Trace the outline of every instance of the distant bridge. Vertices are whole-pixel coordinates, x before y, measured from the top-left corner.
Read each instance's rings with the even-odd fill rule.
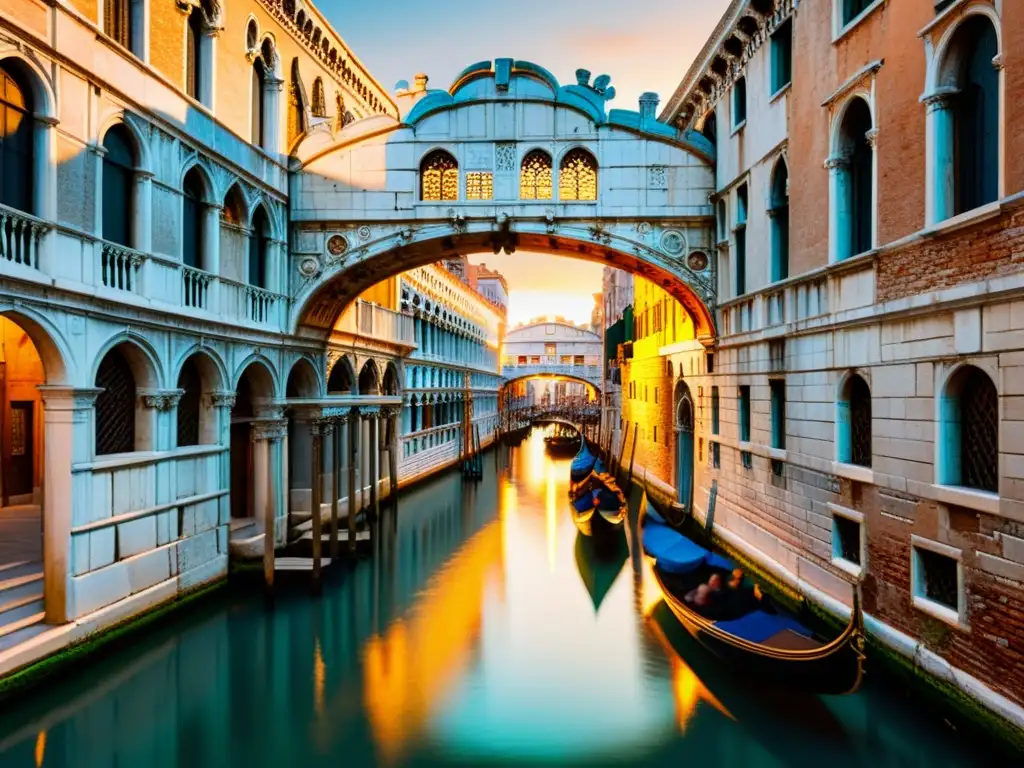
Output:
[[[502,369],[502,374],[508,383],[525,379],[549,379],[579,382],[590,386],[600,394],[602,383],[602,368],[598,365],[546,364],[536,364],[532,365],[505,365]]]

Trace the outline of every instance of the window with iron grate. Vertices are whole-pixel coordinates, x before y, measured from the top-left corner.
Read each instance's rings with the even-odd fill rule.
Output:
[[[107,353],[101,362],[96,374],[96,387],[102,389],[95,402],[95,419],[96,455],[105,455],[135,451],[135,418],[136,382],[130,366],[120,349],[114,348]]]

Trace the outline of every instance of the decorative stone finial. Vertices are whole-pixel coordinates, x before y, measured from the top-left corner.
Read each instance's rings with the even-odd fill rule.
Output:
[[[654,119],[656,116],[656,110],[660,100],[658,94],[653,92],[644,92],[639,99],[639,109],[641,118],[649,118]]]
[[[576,73],[577,84],[584,87],[588,87],[591,74],[589,70],[581,68],[576,70],[575,75]]]
[[[421,92],[426,90],[426,89],[429,78],[425,73],[417,73],[414,77],[414,92]]]

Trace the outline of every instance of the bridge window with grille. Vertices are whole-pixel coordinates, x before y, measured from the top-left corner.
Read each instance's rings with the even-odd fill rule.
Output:
[[[249,240],[248,269],[248,283],[259,288],[267,288],[267,273],[270,233],[269,219],[264,208],[261,204],[256,209],[252,219]]]
[[[421,200],[426,201],[444,201],[457,200],[459,196],[459,175],[458,164],[451,154],[443,150],[435,150],[427,155],[422,161],[420,166],[421,182]]]
[[[552,160],[550,155],[542,150],[533,150],[524,157],[521,164],[520,179],[520,199],[548,200],[552,199]]]
[[[137,395],[136,378],[121,345],[106,353],[97,370],[95,384],[101,391],[95,400],[95,452],[97,456],[136,451],[136,423]]]
[[[489,172],[466,172],[466,200],[491,200],[493,197],[493,173]]]
[[[775,282],[787,279],[789,275],[789,230],[790,226],[789,215],[788,170],[785,160],[780,159],[772,175],[769,214],[771,221],[771,281]]]
[[[940,404],[940,480],[941,484],[958,486],[994,493],[999,492],[999,430],[998,395],[992,379],[981,369],[968,365],[961,368],[948,380]]]
[[[0,163],[2,167],[0,195],[0,203],[27,213],[34,213],[33,198],[35,172],[34,151],[34,108],[27,85],[18,68],[19,64],[8,61],[0,63],[0,77],[3,89],[0,93],[0,107],[4,130],[0,136]]]
[[[832,185],[834,198],[831,202],[831,215],[834,219],[835,242],[834,246],[835,260],[840,261],[870,250],[873,246],[874,191],[872,135],[873,131],[872,118],[868,104],[864,99],[857,97],[846,108],[839,128],[837,145],[828,165],[833,176]]]
[[[131,227],[134,220],[133,202],[134,192],[134,177],[136,162],[134,144],[127,128],[122,125],[115,125],[106,132],[103,141],[104,155],[102,161],[102,236],[105,240],[125,246],[132,246]]]
[[[570,201],[593,201],[597,199],[597,164],[593,156],[585,150],[577,148],[572,150],[565,155],[560,164],[559,175],[559,195],[561,200]]]
[[[746,230],[748,203],[748,191],[745,183],[737,189],[736,222],[734,230],[735,242],[734,267],[735,295],[740,296],[746,293]]]
[[[997,32],[990,18],[981,15],[968,16],[956,29],[938,70],[936,92],[926,99],[931,132],[934,137],[931,159],[934,220],[939,221],[995,201],[999,193],[1000,72],[993,63],[999,53]]]
[[[191,358],[186,360],[178,377],[177,388],[182,391],[177,410],[177,443],[178,447],[200,445],[200,425],[202,386],[201,376],[195,359]]]

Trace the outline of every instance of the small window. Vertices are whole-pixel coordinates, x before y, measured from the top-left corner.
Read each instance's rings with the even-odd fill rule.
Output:
[[[739,437],[740,441],[749,442],[750,438],[751,405],[750,398],[750,385],[743,385],[739,387],[738,399]]]
[[[657,433],[658,435],[657,429],[658,431],[657,425],[653,425],[653,442],[657,443],[657,438],[658,440]]]
[[[748,451],[741,451],[740,453],[742,466],[746,469],[752,469],[752,453]]]
[[[720,434],[720,408],[719,389],[717,386],[713,386],[711,391],[712,427],[712,434],[716,435]]]
[[[552,343],[545,344],[545,355],[552,356],[557,355],[557,345]]]
[[[466,172],[466,200],[491,200],[493,197],[493,174],[490,172]]]
[[[574,355],[572,361],[574,365],[578,366],[585,365],[585,355]]]
[[[746,183],[737,188],[737,203],[735,236],[736,242],[734,261],[735,271],[735,296],[746,294],[746,235],[745,228],[747,219],[748,201],[748,193]]]
[[[870,467],[872,462],[872,410],[870,389],[862,377],[853,373],[847,380],[840,395],[837,418],[838,461],[866,467]]]
[[[792,81],[792,22],[788,20],[776,29],[772,37],[771,44],[772,94],[777,93]]]
[[[998,394],[992,381],[986,373],[974,366],[964,366],[953,375],[947,384],[945,395],[941,401],[940,422],[941,437],[940,452],[943,483],[995,493],[999,492],[999,433]]]
[[[724,199],[719,199],[716,210],[717,232],[718,242],[723,242],[728,240],[728,227],[726,203]]]
[[[716,442],[711,442],[709,445],[709,451],[711,458],[712,466],[715,470],[720,468],[720,444]]]
[[[713,374],[715,371],[715,357],[714,353],[706,353],[706,372],[709,374]]]
[[[552,172],[552,160],[550,155],[542,150],[533,150],[524,157],[521,164],[520,179],[520,199],[551,200],[553,195]]]
[[[833,518],[833,558],[845,561],[856,566],[862,566],[861,531],[862,527],[860,522],[841,515],[835,514]]]
[[[769,382],[771,399],[772,438],[772,447],[778,449],[786,449],[786,411],[785,380],[772,380]]]
[[[656,386],[654,389],[654,403],[658,405],[659,399],[659,388]]]
[[[597,167],[596,162],[590,153],[582,149],[574,149],[565,155],[560,165],[559,178],[559,198],[568,201],[592,201],[597,199]]]
[[[458,165],[454,157],[446,151],[436,150],[427,155],[421,163],[421,200],[426,201],[444,201],[457,200],[459,195],[459,176]]]
[[[734,84],[732,95],[733,117],[733,127],[737,128],[743,124],[746,120],[747,112],[747,97],[745,77],[739,77]]]
[[[717,142],[717,122],[715,113],[712,111],[705,117],[701,131],[702,135],[714,146]]]
[[[842,4],[842,24],[845,26],[854,20],[874,2],[874,0],[839,0]]]
[[[913,546],[913,588],[915,597],[922,598],[950,611],[959,613],[959,562],[954,558],[921,546]]]

